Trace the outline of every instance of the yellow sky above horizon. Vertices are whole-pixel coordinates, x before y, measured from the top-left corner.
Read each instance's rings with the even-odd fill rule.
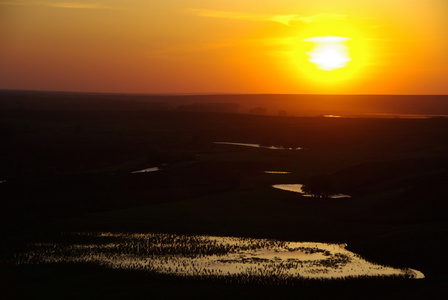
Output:
[[[445,17],[448,12],[448,0],[377,0],[373,1],[345,0],[271,0],[215,0],[142,0],[66,1],[0,0],[0,89],[58,90],[96,92],[154,93],[281,93],[394,94],[448,94],[448,21]],[[320,75],[311,75],[300,58],[304,55],[304,41],[315,36],[343,36],[360,46],[352,54],[363,59],[349,75],[333,82],[316,80]]]

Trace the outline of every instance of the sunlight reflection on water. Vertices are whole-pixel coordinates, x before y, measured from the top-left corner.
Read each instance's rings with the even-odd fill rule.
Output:
[[[259,148],[275,150],[302,150],[302,148],[300,147],[295,148],[291,148],[276,146],[263,146],[259,144],[242,143],[226,142],[213,142],[216,144],[229,145],[242,146],[246,147]]]
[[[133,174],[138,173],[142,173],[155,172],[161,170],[157,167],[153,167],[151,168],[143,169],[141,170],[132,172]]]
[[[272,186],[273,187],[277,189],[293,192],[302,194],[302,196],[307,197],[313,197],[313,195],[307,194],[302,191],[303,184],[277,184]],[[336,199],[341,198],[351,198],[351,196],[349,195],[341,194],[337,194],[329,197],[328,198]]]
[[[277,174],[282,175],[291,174],[291,172],[281,171],[266,171],[263,173],[268,174]]]
[[[62,243],[37,243],[31,245],[31,251],[16,255],[16,264],[69,263],[93,263],[115,269],[130,269],[185,276],[227,276],[242,275],[247,277],[256,276],[270,278],[270,276],[286,280],[293,278],[328,279],[367,276],[371,277],[380,276],[399,276],[409,278],[425,278],[421,272],[410,269],[401,269],[377,265],[366,261],[357,254],[346,250],[346,244],[334,244],[303,242],[288,242],[270,239],[261,239],[211,236],[187,236],[170,234],[138,233],[131,234],[102,232],[104,233],[86,233],[64,234],[70,242]]]

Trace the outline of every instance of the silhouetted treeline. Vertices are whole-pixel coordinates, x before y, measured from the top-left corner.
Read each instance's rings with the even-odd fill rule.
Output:
[[[22,109],[39,110],[94,110],[147,111],[183,111],[206,112],[239,113],[247,114],[291,116],[311,116],[334,115],[350,116],[391,117],[448,116],[448,96],[444,95],[300,95],[240,94],[198,95],[183,95],[121,94],[30,91],[0,90],[0,110]]]
[[[187,104],[178,106],[177,109],[179,111],[202,112],[213,112],[234,113],[238,113],[239,109],[239,105],[235,103],[195,103],[191,104]]]

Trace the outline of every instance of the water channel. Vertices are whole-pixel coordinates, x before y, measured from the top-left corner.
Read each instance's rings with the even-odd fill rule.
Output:
[[[302,148],[301,147],[293,148],[289,148],[278,146],[263,146],[259,144],[242,143],[228,142],[214,142],[215,144],[228,145],[240,146],[256,148],[260,148],[274,150],[302,150]]]

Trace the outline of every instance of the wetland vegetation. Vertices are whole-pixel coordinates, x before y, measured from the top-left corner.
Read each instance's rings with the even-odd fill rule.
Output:
[[[410,269],[398,269],[369,263],[356,254],[345,249],[347,245],[303,242],[289,242],[270,239],[260,239],[210,236],[191,236],[168,234],[130,234],[101,232],[99,233],[80,233],[66,234],[65,243],[33,243],[27,252],[15,254],[11,262],[18,265],[25,264],[88,263],[93,263],[113,269],[143,270],[151,273],[190,277],[233,277],[233,281],[251,282],[251,278],[264,278],[265,282],[272,280],[280,284],[300,279],[338,279],[364,277],[398,277],[418,279],[425,278],[421,272]]]

